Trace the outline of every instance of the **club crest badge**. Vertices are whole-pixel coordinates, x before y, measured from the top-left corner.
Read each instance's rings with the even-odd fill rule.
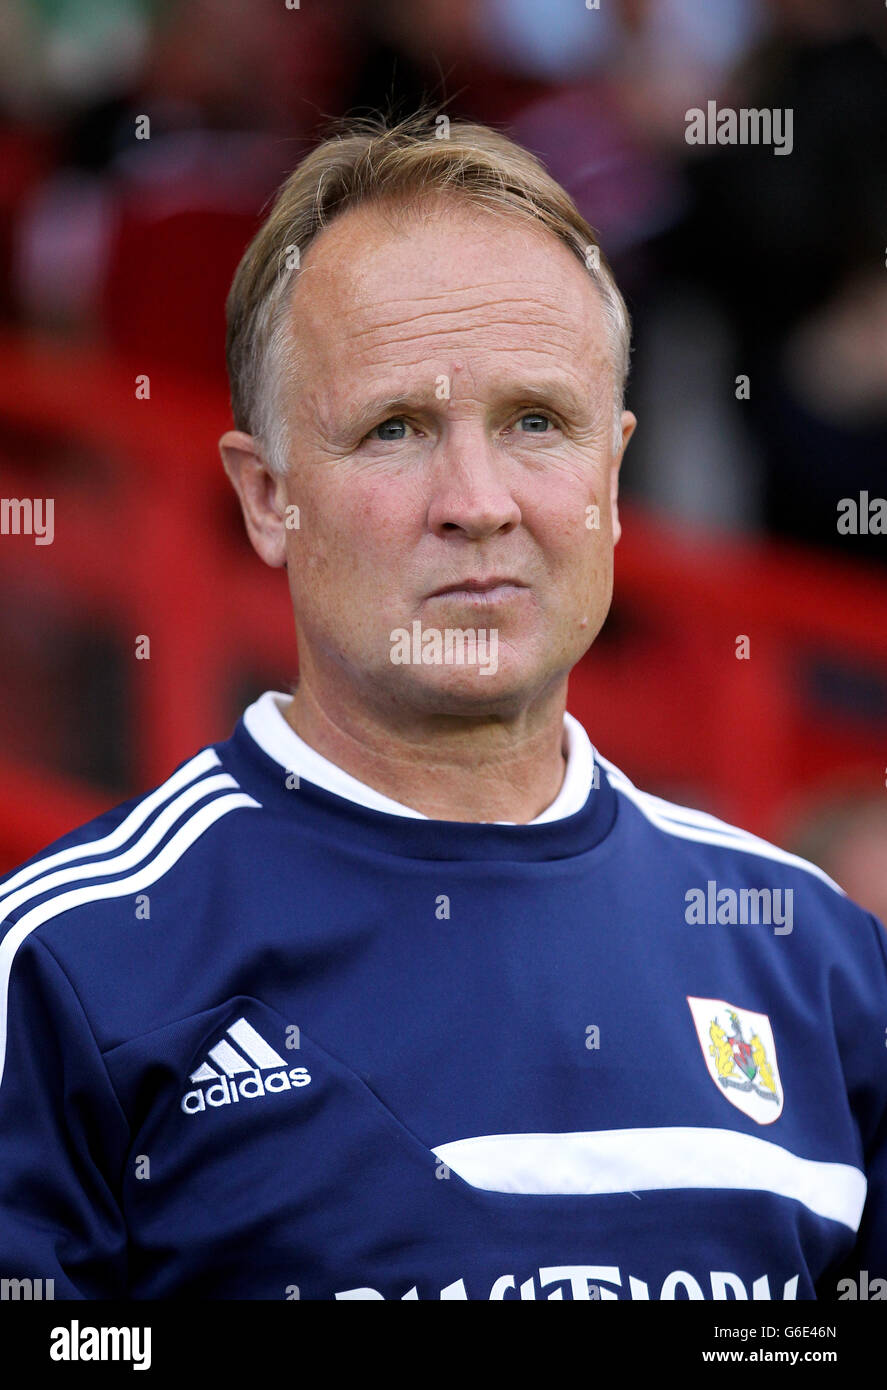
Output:
[[[739,1008],[723,1000],[686,996],[709,1074],[720,1092],[728,1101],[759,1124],[770,1124],[780,1117],[783,1107],[783,1094],[771,1024],[767,1015]]]

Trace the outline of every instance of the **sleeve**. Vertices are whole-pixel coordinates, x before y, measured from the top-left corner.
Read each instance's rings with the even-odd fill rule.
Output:
[[[887,930],[874,916],[866,914],[874,929],[874,952],[865,962],[866,980],[855,1001],[845,1000],[847,1026],[855,1041],[853,1074],[857,1080],[851,1094],[862,1140],[867,1187],[864,1207],[855,1245],[841,1269],[835,1273],[820,1296],[887,1300]]]
[[[875,1280],[881,1281],[877,1294],[881,1300],[887,1300],[887,1115],[885,1115],[874,1141],[867,1165],[868,1186],[864,1210],[853,1258],[854,1272],[861,1289],[867,1282],[870,1291]],[[874,1297],[874,1292],[870,1292],[868,1297]]]
[[[75,990],[49,949],[31,935],[15,951],[13,926],[0,946],[0,996],[0,1279],[54,1281],[50,1294],[44,1281],[37,1296],[66,1300],[127,1297],[127,1235],[118,1197],[129,1147],[128,1127],[91,1028]],[[12,1286],[11,1297],[32,1297],[26,1286]]]

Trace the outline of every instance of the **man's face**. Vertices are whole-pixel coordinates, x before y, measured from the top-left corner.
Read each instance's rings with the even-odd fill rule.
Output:
[[[299,507],[299,529],[285,530],[285,548],[302,667],[334,690],[343,680],[376,706],[450,715],[519,710],[565,677],[599,632],[611,601],[618,454],[613,457],[614,389],[607,324],[597,291],[580,262],[552,235],[519,221],[490,216],[449,200],[400,226],[379,209],[359,208],[340,217],[309,247],[289,308],[301,367],[283,391],[290,436],[289,472],[277,494]],[[488,651],[473,664],[393,660],[395,629],[413,634],[417,619],[422,633],[461,629],[496,633],[495,671]],[[495,577],[514,581],[489,594],[434,593],[443,587]],[[623,415],[625,443],[635,422]]]

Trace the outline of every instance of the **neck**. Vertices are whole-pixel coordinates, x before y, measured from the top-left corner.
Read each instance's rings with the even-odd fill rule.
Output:
[[[468,822],[511,822],[522,824],[532,820],[550,806],[561,789],[567,764],[563,723],[566,695],[565,678],[538,703],[511,718],[412,714],[407,727],[393,728],[373,711],[342,699],[341,687],[334,698],[325,691],[322,700],[303,671],[293,698],[283,713],[296,734],[321,755],[373,789],[433,819]]]

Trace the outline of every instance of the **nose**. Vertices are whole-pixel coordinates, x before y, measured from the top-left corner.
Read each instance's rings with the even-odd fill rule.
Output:
[[[432,466],[432,478],[428,512],[428,527],[437,534],[445,535],[458,528],[472,539],[483,539],[502,531],[509,531],[521,523],[521,512],[512,490],[514,465],[502,454],[498,453],[480,425],[464,422],[452,423],[445,438],[439,443]]]

